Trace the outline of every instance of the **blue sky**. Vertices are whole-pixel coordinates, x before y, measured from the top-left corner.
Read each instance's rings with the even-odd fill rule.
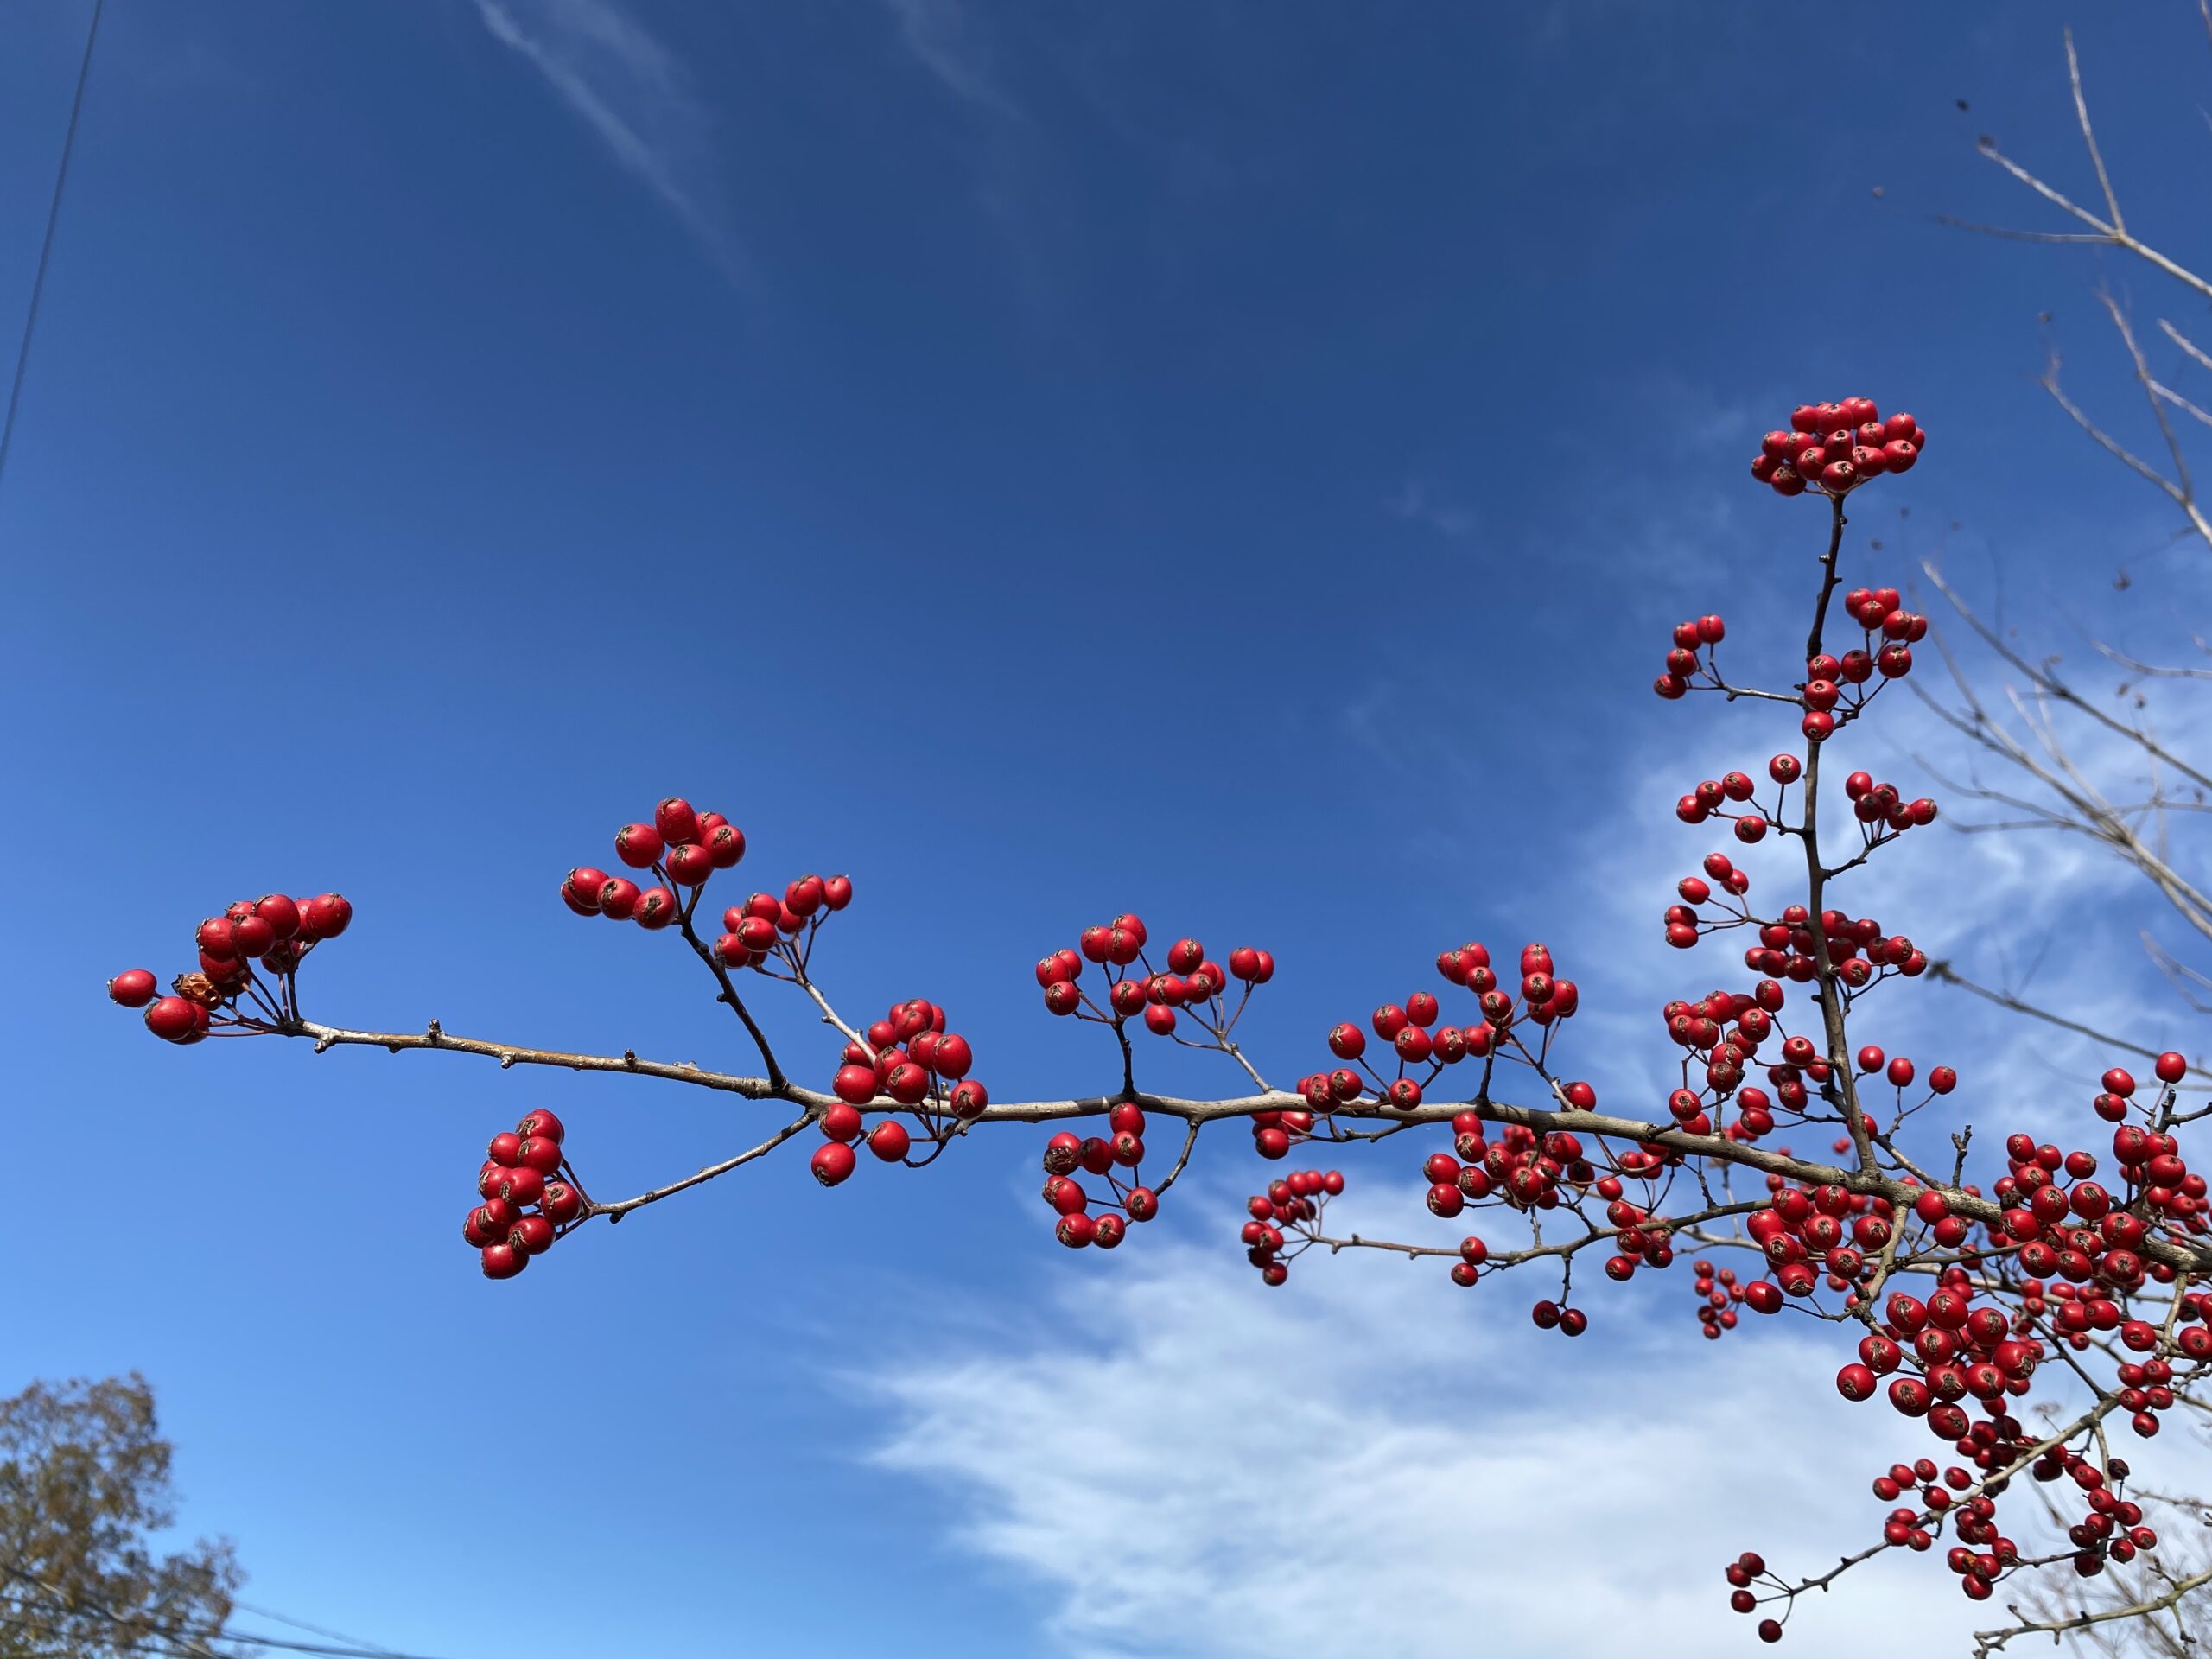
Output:
[[[1230,1240],[1255,1160],[1218,1135],[1155,1229],[1111,1259],[1052,1246],[1024,1130],[825,1194],[789,1156],[569,1243],[516,1285],[486,1285],[457,1236],[483,1140],[533,1105],[560,1110],[594,1188],[641,1190],[754,1140],[754,1113],[672,1088],[262,1042],[166,1050],[99,996],[124,966],[178,969],[193,922],[237,895],[342,887],[359,918],[308,976],[311,1014],[741,1067],[747,1055],[671,942],[569,918],[554,884],[669,791],[729,813],[753,841],[740,885],[852,871],[827,981],[851,1009],[923,994],[948,1004],[1001,1096],[1110,1086],[1109,1055],[1037,1007],[1030,962],[1116,910],[1282,959],[1252,1027],[1271,1071],[1306,1070],[1327,1025],[1421,984],[1440,945],[1548,938],[1586,985],[1587,1071],[1627,1094],[1658,1076],[1656,1004],[1689,986],[1649,938],[1688,848],[1667,814],[1687,784],[1789,736],[1658,707],[1645,690],[1676,617],[1794,618],[1817,513],[1754,487],[1745,463],[1792,403],[1864,391],[1929,424],[1929,462],[1871,499],[1861,524],[1947,561],[2032,629],[2085,619],[2147,652],[2205,595],[2201,551],[2031,385],[2055,338],[2083,396],[2137,423],[2091,293],[2101,276],[2148,317],[2181,302],[2125,264],[1962,234],[1936,215],[2050,225],[1973,147],[1981,131],[2082,192],[2059,36],[2072,16],[2113,168],[2148,237],[2196,258],[2208,53],[2191,9],[1866,10],[1808,29],[1738,8],[647,3],[647,0],[413,0],[374,6],[110,0],[0,509],[13,805],[0,834],[19,893],[0,978],[14,1062],[0,1137],[9,1301],[0,1382],[140,1367],[160,1385],[192,1527],[237,1536],[257,1602],[423,1653],[734,1653],[1161,1656],[1274,1651],[1294,1618],[1317,1653],[1428,1650],[1404,1610],[1486,1618],[1536,1564],[1532,1486],[1561,1529],[1623,1491],[1620,1407],[1662,1382],[1720,1407],[1835,1359],[1767,1332],[1694,1354],[1683,1285],[1618,1293],[1556,1383],[1509,1286],[1485,1307],[1402,1264],[1338,1263],[1264,1302]],[[1748,1454],[1688,1437],[1663,1466],[1688,1542],[1650,1548],[1529,1643],[1595,1652],[1603,1616],[1660,1618],[1688,1647],[1735,1640],[1717,1565],[1749,1544],[1728,1485],[1816,1455],[1840,1408],[1818,1397],[1806,1439]],[[22,315],[87,10],[79,0],[17,0],[0,19],[0,320]],[[1897,891],[1964,905],[1902,920],[1976,960],[2088,906],[2125,950],[2138,918],[2093,861],[1940,836]],[[799,1071],[825,1082],[833,1059],[799,1008],[768,1000]],[[1261,1467],[1344,1496],[1303,1538]],[[1875,1523],[1857,1499],[1801,1525],[1808,1561]],[[1866,1604],[1822,1610],[1796,1650],[1852,1640]],[[1364,1549],[1378,1516],[1407,1516],[1415,1567]],[[1217,1070],[1160,1061],[1156,1087],[1231,1088]],[[1366,1188],[1402,1198],[1415,1160],[1375,1159]],[[1907,1034],[1964,1017],[1923,1000]],[[1956,1040],[2018,1065],[2001,1033]]]

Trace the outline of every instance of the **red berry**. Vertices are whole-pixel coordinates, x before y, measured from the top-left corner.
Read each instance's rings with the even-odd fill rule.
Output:
[[[694,842],[679,842],[668,847],[666,856],[666,867],[671,878],[680,886],[695,887],[703,885],[715,868],[707,848]]]
[[[565,1225],[582,1212],[582,1195],[573,1186],[563,1181],[552,1181],[548,1183],[540,1202],[540,1209],[546,1217],[556,1225]]]
[[[506,1241],[512,1247],[525,1255],[539,1255],[550,1249],[555,1239],[554,1224],[542,1213],[518,1217],[509,1230]]]
[[[281,893],[270,893],[254,902],[252,912],[270,925],[275,939],[281,941],[293,938],[300,931],[301,913],[298,905],[289,897]]]
[[[666,842],[653,825],[639,823],[627,825],[617,832],[614,843],[619,858],[628,867],[639,869],[649,868],[661,858]]]
[[[199,1031],[205,1018],[204,1011],[196,1004],[181,996],[171,995],[160,998],[147,1007],[144,1019],[148,1029],[164,1040],[181,1042],[188,1039]]]
[[[520,1274],[527,1265],[529,1256],[509,1243],[503,1242],[486,1245],[480,1253],[481,1269],[486,1278],[495,1280],[510,1279]]]
[[[522,1166],[535,1170],[543,1176],[550,1176],[557,1172],[563,1159],[559,1142],[541,1135],[532,1135],[522,1139],[518,1150],[518,1160]]]
[[[517,1133],[524,1136],[539,1136],[558,1142],[565,1140],[565,1127],[554,1113],[543,1109],[537,1109],[524,1116],[517,1127]]]
[[[680,798],[671,797],[662,800],[655,809],[653,829],[664,842],[674,843],[691,842],[699,837],[698,817],[690,804]]]
[[[334,938],[343,933],[352,920],[353,906],[340,894],[327,893],[311,898],[300,909],[300,935],[318,940]]]
[[[896,1162],[905,1158],[910,1149],[911,1137],[906,1128],[895,1120],[886,1119],[879,1122],[868,1136],[868,1147],[880,1161]]]
[[[841,1141],[824,1141],[817,1150],[810,1162],[814,1177],[825,1187],[836,1186],[852,1175],[856,1161],[852,1147]]]
[[[545,1189],[544,1177],[537,1170],[524,1166],[501,1169],[494,1182],[494,1194],[519,1207],[526,1207],[540,1202]]]
[[[136,1008],[145,1007],[154,997],[158,985],[151,971],[142,969],[131,969],[107,981],[107,993],[113,1001],[124,1007]]]

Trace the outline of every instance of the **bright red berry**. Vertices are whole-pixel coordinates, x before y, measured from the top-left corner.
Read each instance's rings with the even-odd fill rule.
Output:
[[[131,969],[107,981],[107,992],[111,1000],[121,1006],[131,1008],[143,1007],[153,1000],[157,988],[156,977],[150,971],[142,969]]]
[[[614,843],[619,858],[628,867],[639,869],[649,868],[661,858],[665,847],[665,841],[653,825],[639,823],[626,825],[617,832]]]

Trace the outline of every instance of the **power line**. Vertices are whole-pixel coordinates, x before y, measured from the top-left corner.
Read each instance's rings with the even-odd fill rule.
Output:
[[[16,1568],[0,1567],[0,1571],[31,1588],[20,1593],[0,1587],[0,1627],[28,1624],[51,1630],[38,1622],[8,1617],[11,1609],[86,1619],[137,1630],[141,1636],[131,1649],[174,1655],[178,1659],[233,1659],[209,1643],[238,1643],[321,1659],[423,1659],[385,1647],[316,1644],[271,1634],[214,1628],[195,1629],[181,1624],[160,1622],[143,1613],[121,1613],[87,1598],[67,1599],[57,1586]],[[246,1611],[350,1643],[353,1640],[267,1609],[233,1603]],[[162,1649],[145,1645],[156,1640],[170,1645]],[[124,1649],[127,1643],[111,1638],[110,1644]]]
[[[234,1611],[275,1621],[335,1642],[350,1643],[366,1652],[379,1656],[384,1659],[408,1659],[391,1649],[379,1646],[364,1638],[322,1626],[233,1597],[230,1602]]]
[[[10,393],[3,425],[0,425],[0,480],[3,477],[61,203],[105,0],[95,0],[73,100]]]

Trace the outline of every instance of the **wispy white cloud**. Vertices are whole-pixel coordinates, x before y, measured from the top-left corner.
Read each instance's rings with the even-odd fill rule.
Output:
[[[1542,1287],[1455,1290],[1435,1265],[1348,1256],[1298,1268],[1283,1292],[1265,1291],[1233,1249],[1198,1251],[1147,1238],[1040,1313],[1028,1335],[940,1337],[868,1384],[893,1431],[875,1455],[883,1465],[942,1485],[958,1503],[956,1547],[1033,1579],[1054,1598],[1048,1651],[1086,1659],[1262,1659],[1293,1646],[1310,1659],[1459,1659],[1469,1651],[1592,1659],[1632,1643],[1650,1654],[1715,1652],[1752,1642],[1747,1622],[1727,1610],[1719,1566],[1754,1546],[1778,1564],[1815,1568],[1881,1521],[1864,1478],[1925,1440],[1900,1421],[1876,1425],[1833,1395],[1828,1345],[1769,1325],[1718,1344],[1694,1340],[1686,1284],[1679,1326],[1654,1334],[1635,1319],[1600,1321],[1579,1344],[1530,1328],[1525,1306]],[[1861,1649],[1872,1610],[1910,1621],[1925,1651],[1960,1650],[1974,1614],[1943,1574],[1917,1562],[1872,1568],[1858,1612],[1839,1600],[1806,1608],[1789,1630],[1794,1652],[1839,1656]],[[1409,1190],[1372,1196],[1395,1212],[1418,1202]]]
[[[1478,523],[1474,511],[1439,495],[1426,482],[1408,477],[1386,503],[1389,512],[1404,521],[1426,524],[1451,538],[1459,539],[1472,535]]]
[[[723,209],[711,149],[712,118],[685,67],[657,37],[613,0],[474,0],[478,14],[492,36],[536,69],[556,96],[602,141],[616,162],[652,191],[733,281],[745,275],[745,263]]]
[[[948,89],[964,100],[1006,116],[1017,116],[1020,111],[993,76],[989,51],[970,24],[962,0],[885,0],[899,23],[901,38],[907,49]]]

